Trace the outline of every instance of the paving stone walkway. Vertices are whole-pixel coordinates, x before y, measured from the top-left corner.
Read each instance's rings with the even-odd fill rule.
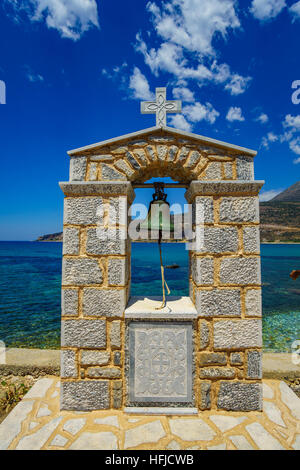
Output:
[[[11,449],[29,450],[98,449],[112,450],[119,449],[153,449],[160,450],[165,449],[178,450],[182,449],[197,450],[252,450],[257,449],[300,450],[300,400],[285,383],[275,380],[264,380],[264,411],[247,413],[212,411],[200,412],[198,416],[164,416],[128,415],[120,411],[69,412],[59,410],[60,381],[58,377],[50,376],[39,380],[0,425],[0,450]]]

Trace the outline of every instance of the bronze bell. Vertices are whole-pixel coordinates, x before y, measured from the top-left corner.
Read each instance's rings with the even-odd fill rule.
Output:
[[[160,309],[164,308],[166,304],[165,291],[165,286],[169,296],[170,291],[164,276],[164,270],[161,247],[161,240],[164,232],[168,234],[167,238],[171,238],[171,234],[174,234],[174,223],[170,221],[170,209],[169,204],[166,200],[167,195],[164,192],[164,183],[158,182],[154,184],[155,192],[152,196],[152,200],[150,203],[146,219],[140,224],[140,229],[143,230],[151,231],[150,240],[155,232],[159,235],[154,238],[158,239],[158,243],[159,249],[161,270],[162,284],[163,298],[161,306],[155,309]]]
[[[154,184],[155,192],[152,196],[152,200],[150,203],[147,216],[144,220],[140,225],[140,229],[143,230],[151,231],[150,240],[153,235],[155,236],[153,238],[161,240],[163,233],[170,235],[166,238],[171,238],[174,233],[174,224],[170,217],[170,207],[168,201],[166,201],[167,194],[164,191],[164,183],[158,182]]]

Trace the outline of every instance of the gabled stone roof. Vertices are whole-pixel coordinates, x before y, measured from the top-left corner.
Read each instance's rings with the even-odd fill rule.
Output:
[[[112,145],[118,144],[125,141],[138,139],[149,134],[170,135],[180,137],[185,140],[191,141],[195,144],[197,143],[215,147],[229,151],[230,154],[236,154],[254,157],[257,153],[256,151],[246,148],[207,137],[191,133],[170,127],[163,127],[153,126],[155,127],[148,128],[138,131],[117,137],[96,143],[75,149],[68,151],[69,156],[86,155],[94,152],[98,149]]]

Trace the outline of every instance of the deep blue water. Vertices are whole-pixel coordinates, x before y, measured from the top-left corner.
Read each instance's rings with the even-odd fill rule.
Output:
[[[59,348],[60,328],[60,291],[62,244],[53,242],[49,243],[31,242],[0,242],[0,338],[9,346],[51,348]],[[290,351],[291,342],[300,338],[300,279],[294,281],[290,279],[289,272],[300,267],[300,245],[262,245],[263,319],[263,337],[265,350]],[[132,295],[161,295],[161,286],[159,256],[157,244],[135,243],[132,246],[132,280],[131,291]],[[188,295],[188,254],[184,244],[163,244],[163,256],[165,265],[176,263],[181,267],[175,270],[166,270],[166,277],[172,295]]]

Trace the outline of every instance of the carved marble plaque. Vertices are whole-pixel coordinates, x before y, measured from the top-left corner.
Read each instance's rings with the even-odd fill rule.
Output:
[[[187,403],[192,401],[192,326],[191,322],[176,322],[175,324],[158,322],[131,322],[129,325],[129,349],[130,353],[129,376],[129,397],[131,402],[144,402],[142,403],[164,402],[168,403],[175,402]]]

